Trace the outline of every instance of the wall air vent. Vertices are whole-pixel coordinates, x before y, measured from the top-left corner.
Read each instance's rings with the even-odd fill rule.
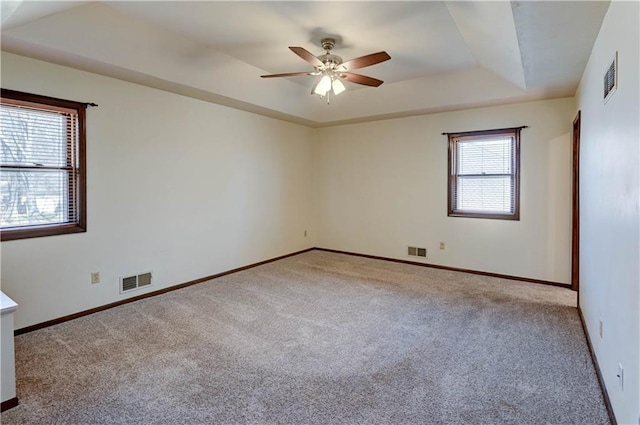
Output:
[[[421,257],[426,259],[427,257],[427,250],[426,248],[422,248],[409,246],[408,249],[408,256],[415,257]]]
[[[605,73],[604,78],[604,93],[603,91],[604,99],[604,103],[606,103],[617,89],[618,82],[617,79],[617,69],[618,53],[616,52]]]
[[[123,277],[121,277],[120,282],[120,293],[123,293],[141,288],[147,286],[151,285],[152,281],[152,272],[147,272],[141,274]]]

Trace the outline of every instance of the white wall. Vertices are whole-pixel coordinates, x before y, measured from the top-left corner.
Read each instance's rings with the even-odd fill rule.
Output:
[[[640,414],[639,371],[640,355],[640,318],[638,312],[640,301],[640,233],[639,190],[640,182],[639,37],[640,6],[638,2],[623,2],[613,1],[605,18],[581,82],[577,97],[578,108],[582,111],[580,173],[581,231],[580,250],[580,304],[617,420],[621,424],[639,423]],[[603,76],[616,51],[619,55],[618,70],[619,87],[607,103],[603,104]],[[617,375],[619,361],[624,366],[624,392],[619,388]],[[603,339],[599,335],[599,319],[604,323]]]
[[[155,290],[314,246],[404,259],[407,244],[428,247],[428,263],[568,283],[570,271],[571,206],[570,177],[571,124],[576,111],[575,99],[570,98],[460,111],[315,130],[180,96],[2,52],[2,87],[99,104],[88,110],[88,233],[2,242],[2,289],[21,305],[16,314],[16,329],[127,298],[118,293],[118,277],[153,269]],[[591,336],[596,336],[599,317],[605,320],[605,339],[593,341],[620,424],[634,422],[638,415],[638,180],[638,3],[612,4],[580,87],[578,108],[583,110],[581,304]],[[521,221],[451,218],[446,215],[447,139],[439,133],[519,126],[531,126],[522,132]],[[614,50],[620,51],[620,89],[605,107],[601,100],[602,73]],[[619,392],[615,376],[619,360],[625,365],[625,392]],[[100,271],[102,283],[90,285],[90,272]],[[439,241],[447,243],[444,252],[438,249]]]
[[[97,103],[100,107],[88,109],[87,158],[88,188],[87,192],[88,228],[87,233],[2,242],[2,290],[20,305],[16,313],[16,329],[123,299],[118,290],[119,276],[153,270],[154,282],[151,288],[126,294],[130,297],[314,246],[311,130],[304,127],[104,77],[2,52],[2,87],[44,95]],[[90,285],[90,274],[93,270],[101,272],[101,284]]]
[[[408,245],[428,248],[428,263],[565,283],[569,283],[571,226],[570,158],[571,128],[575,107],[574,98],[552,100],[476,109],[321,129],[316,158],[318,185],[318,247],[404,259],[417,259],[406,255]],[[521,220],[513,221],[452,217],[447,217],[447,138],[440,133],[513,127],[523,125],[531,126],[521,132]],[[439,249],[439,241],[445,242],[445,251]]]
[[[428,247],[428,263],[568,283],[570,259],[570,131],[576,103],[570,98],[476,109],[321,129],[311,129],[88,73],[3,53],[2,87],[100,104],[88,110],[88,233],[8,242],[2,242],[2,288],[21,305],[15,320],[17,329],[125,298],[117,293],[118,277],[153,269],[155,290],[313,246],[405,259],[407,244]],[[521,135],[521,221],[450,218],[446,216],[447,140],[440,132],[530,125]],[[101,272],[102,284],[89,283],[92,270]],[[446,243],[445,251],[438,250],[440,240]]]

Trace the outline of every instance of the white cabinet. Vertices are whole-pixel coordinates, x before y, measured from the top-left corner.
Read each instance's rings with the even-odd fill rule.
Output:
[[[14,324],[13,315],[18,305],[10,298],[0,291],[1,297],[1,314],[0,318],[1,330],[1,338],[0,342],[1,356],[1,385],[0,389],[2,404],[2,410],[8,409],[17,405],[15,377],[15,363],[14,340]]]

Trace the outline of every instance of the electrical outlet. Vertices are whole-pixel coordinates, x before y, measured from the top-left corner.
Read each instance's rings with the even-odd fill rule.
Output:
[[[621,363],[619,363],[618,366],[618,374],[617,374],[619,385],[620,390],[623,391],[624,389],[624,371],[623,367]]]
[[[599,333],[600,339],[603,339],[603,320],[601,319],[599,319]]]
[[[98,272],[92,272],[91,275],[91,282],[92,284],[96,284],[100,283],[100,273]]]
[[[445,242],[440,242],[440,250],[445,250]]]

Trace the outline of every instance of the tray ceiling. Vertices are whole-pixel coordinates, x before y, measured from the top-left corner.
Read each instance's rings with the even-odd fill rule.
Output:
[[[221,104],[316,127],[458,109],[574,95],[609,3],[605,1],[507,1],[485,2],[444,1],[250,2],[121,1],[110,2],[2,1],[2,49],[8,51],[138,83]],[[321,54],[320,40],[328,35],[339,41],[332,52],[346,60],[384,49],[393,59],[364,69],[361,73],[386,81],[377,89],[347,83],[347,91],[331,99],[330,105],[310,93],[315,78],[260,79],[263,74],[312,70],[311,66],[289,51],[288,46],[301,46],[315,54]]]

